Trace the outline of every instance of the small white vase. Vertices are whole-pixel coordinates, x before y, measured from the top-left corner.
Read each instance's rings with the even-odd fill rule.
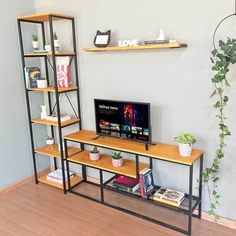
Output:
[[[50,44],[46,44],[45,46],[45,50],[48,52],[52,51],[51,50],[51,45]]]
[[[39,42],[37,41],[32,41],[32,45],[34,50],[38,50],[39,48]]]
[[[115,167],[121,167],[123,164],[123,158],[119,159],[113,159],[112,157],[112,165]]]
[[[180,156],[187,157],[191,156],[192,150],[192,145],[190,144],[183,144],[179,143],[179,152]]]
[[[90,151],[89,156],[90,160],[95,161],[99,160],[100,158],[100,152],[95,153],[91,152]]]
[[[47,88],[47,80],[37,80],[37,87],[40,88]]]
[[[58,40],[54,40],[54,45],[55,51],[57,51],[58,52],[60,48],[60,40],[56,39]]]

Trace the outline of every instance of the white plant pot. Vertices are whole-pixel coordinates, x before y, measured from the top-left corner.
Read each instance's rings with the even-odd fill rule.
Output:
[[[115,167],[121,167],[123,164],[123,158],[119,159],[113,159],[112,157],[112,165]]]
[[[51,145],[54,144],[54,140],[52,139],[47,139],[46,142],[47,145]]]
[[[100,152],[96,153],[94,153],[90,152],[89,155],[90,160],[95,161],[99,160],[100,158]]]
[[[47,88],[47,80],[37,80],[37,87],[40,88]]]
[[[179,147],[179,152],[180,156],[186,157],[191,156],[192,150],[192,145],[190,144],[181,144],[180,142]]]
[[[54,40],[54,45],[55,51],[59,51],[60,47],[60,40]]]
[[[32,45],[34,50],[38,50],[39,48],[39,42],[37,41],[32,41]]]

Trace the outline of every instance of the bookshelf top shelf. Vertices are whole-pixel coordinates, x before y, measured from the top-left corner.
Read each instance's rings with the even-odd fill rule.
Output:
[[[36,14],[24,16],[21,16],[17,18],[19,20],[31,22],[45,22],[49,21],[49,19],[50,15],[53,19],[54,20],[72,19],[74,19],[74,17],[66,15],[54,13],[39,13],[41,14]]]
[[[130,46],[122,47],[116,46],[112,47],[94,48],[84,48],[82,49],[86,52],[98,52],[115,51],[120,51],[135,50],[139,50],[156,49],[174,48],[180,48],[187,47],[187,44],[185,43],[170,43],[166,44],[156,44],[148,45]]]
[[[46,88],[28,88],[29,91],[42,92],[53,92],[57,91],[55,89],[55,87],[50,86]],[[58,92],[61,93],[67,92],[74,91],[78,90],[78,87],[74,86],[70,86],[72,87],[64,88],[58,88]]]
[[[93,131],[82,130],[65,136],[64,138],[68,140],[98,146],[121,151],[140,155],[176,163],[181,164],[187,165],[191,165],[203,155],[203,151],[194,149],[190,157],[182,157],[179,155],[178,146],[165,144],[157,143],[153,145],[149,145],[149,150],[145,150],[144,144],[138,142],[121,139],[104,136],[97,137],[96,133]]]

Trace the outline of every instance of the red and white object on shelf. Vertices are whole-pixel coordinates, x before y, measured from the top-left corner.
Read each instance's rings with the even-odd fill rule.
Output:
[[[57,79],[58,87],[61,88],[67,88],[71,86],[70,73],[70,57],[60,57],[58,58],[57,59]]]

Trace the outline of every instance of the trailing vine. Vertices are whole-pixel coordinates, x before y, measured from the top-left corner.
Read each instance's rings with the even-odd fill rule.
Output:
[[[211,80],[214,86],[214,90],[211,96],[216,98],[216,103],[212,106],[218,111],[216,116],[218,121],[219,135],[219,143],[213,160],[210,166],[205,168],[205,169],[202,173],[202,179],[204,184],[207,184],[208,188],[210,202],[209,215],[212,215],[216,221],[219,217],[216,212],[216,208],[219,203],[220,194],[217,191],[220,169],[220,163],[221,159],[225,156],[224,151],[226,144],[225,138],[230,135],[230,131],[228,127],[225,122],[226,120],[225,112],[225,108],[230,100],[227,95],[227,87],[231,87],[226,76],[229,71],[229,66],[236,63],[236,39],[232,39],[228,38],[225,42],[221,40],[219,42],[219,48],[212,51],[212,55],[211,60],[213,64],[212,70],[215,72]]]

